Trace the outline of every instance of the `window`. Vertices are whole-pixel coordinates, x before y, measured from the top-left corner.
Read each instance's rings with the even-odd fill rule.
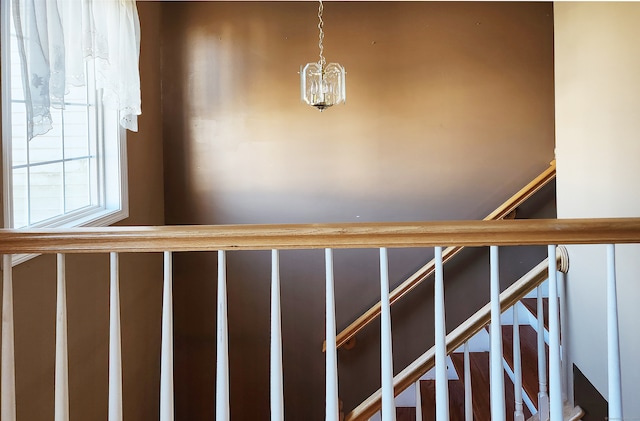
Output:
[[[126,217],[128,212],[127,201],[125,130],[120,127],[117,111],[101,106],[101,90],[96,90],[94,61],[86,61],[87,84],[81,87],[70,87],[63,100],[51,102],[52,130],[27,141],[27,122],[24,91],[21,73],[21,62],[16,35],[10,8],[12,1],[2,1],[2,108],[4,227],[18,228],[90,226],[108,225]]]

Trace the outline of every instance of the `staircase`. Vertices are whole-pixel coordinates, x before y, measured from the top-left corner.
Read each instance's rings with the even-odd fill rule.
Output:
[[[539,386],[537,340],[537,299],[528,297],[521,300],[519,307],[519,319],[524,321],[519,327],[522,380],[523,411],[525,420],[538,421],[537,411]],[[477,421],[491,421],[489,377],[490,379],[489,358],[489,331],[485,329],[478,333],[474,339],[469,353],[471,380],[473,419]],[[514,328],[511,317],[506,312],[503,316],[502,332],[504,375],[506,420],[513,421],[515,410],[515,396],[513,379],[514,367]],[[449,392],[449,416],[451,421],[465,421],[464,352],[459,349],[450,354],[450,372],[448,384]],[[419,380],[422,420],[427,421],[435,420],[435,382],[432,371]],[[416,406],[397,406],[397,421],[416,421]],[[565,403],[564,420],[579,420],[584,414],[580,407],[574,408]],[[544,335],[548,337],[548,298],[543,298]],[[548,374],[548,345],[545,344],[545,365]],[[415,394],[415,388],[411,388],[406,395]],[[399,405],[408,398],[399,396]],[[377,416],[370,420],[378,420]]]

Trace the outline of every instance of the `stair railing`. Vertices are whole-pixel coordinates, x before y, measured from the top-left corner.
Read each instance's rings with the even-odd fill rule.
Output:
[[[498,301],[493,297],[492,301],[480,309],[452,331],[445,336],[446,349],[445,353],[448,355],[461,346],[465,346],[469,340],[494,320],[500,320],[499,315],[514,305],[548,278],[549,268],[548,259],[545,259],[500,294]],[[393,383],[395,394],[399,394],[437,365],[436,356],[439,350],[434,345],[394,377]],[[350,413],[346,416],[345,421],[362,420],[367,420],[379,410],[380,404],[380,389],[371,395]],[[564,248],[560,248],[555,260],[555,267],[551,266],[553,273],[556,269],[564,272],[568,271],[568,258]],[[492,362],[500,370],[499,375],[491,384],[502,383],[502,350],[501,346],[497,350],[492,343],[492,355],[499,357],[498,363]],[[492,419],[502,419],[503,416],[492,414]],[[503,391],[497,391],[501,397],[505,396]],[[436,389],[440,380],[436,376]],[[493,338],[502,335],[490,335]],[[498,317],[493,316],[498,310]],[[493,324],[490,331],[495,331]],[[442,382],[446,384],[446,376]],[[500,405],[493,404],[492,408]],[[465,377],[468,372],[465,368]],[[492,373],[492,379],[496,375]],[[465,381],[465,385],[470,383]],[[468,357],[464,359],[468,361]]]
[[[499,220],[507,218],[521,205],[556,177],[556,162],[554,159],[548,168],[499,206],[482,220]],[[354,321],[337,335],[336,347],[340,348],[352,339],[363,329],[380,315],[382,303],[378,302]],[[435,258],[418,270],[390,292],[390,304],[392,305],[406,295],[435,272]],[[450,246],[443,251],[443,263],[447,262],[460,252],[465,246]],[[323,351],[326,351],[326,340],[323,344]]]
[[[118,278],[118,254],[124,252],[161,252],[164,256],[160,397],[160,421],[172,421],[174,417],[172,278],[172,253],[176,251],[217,251],[219,259],[218,298],[216,420],[229,420],[229,375],[227,343],[225,251],[230,250],[272,250],[271,401],[271,420],[283,420],[285,403],[282,387],[283,364],[281,347],[278,249],[326,249],[327,297],[333,294],[331,250],[342,248],[380,248],[381,289],[386,322],[382,324],[383,350],[383,381],[381,390],[352,412],[346,420],[362,420],[383,402],[383,421],[395,420],[394,395],[418,379],[417,374],[434,363],[436,350],[430,350],[421,359],[392,378],[391,328],[388,297],[387,248],[463,246],[490,246],[495,256],[498,246],[516,245],[640,243],[640,218],[611,219],[466,221],[407,223],[212,226],[122,227],[33,230],[0,230],[0,251],[3,255],[3,290],[0,399],[2,421],[16,421],[13,304],[11,254],[52,253],[58,254],[58,315],[60,335],[56,337],[55,421],[68,420],[68,390],[65,285],[64,253],[109,253],[111,257],[111,291],[109,353],[109,420],[121,420],[123,407]],[[502,293],[499,305],[486,305],[481,315],[468,320],[444,338],[439,338],[438,361],[444,360],[442,352],[449,352],[463,344],[472,331],[478,331],[503,309],[511,306],[543,276],[538,273],[517,282]],[[326,420],[339,421],[336,375],[337,359],[334,353],[327,353]],[[561,398],[559,368],[552,376],[550,384],[551,421],[560,420],[553,400]],[[335,327],[335,311],[329,297],[327,311],[333,313],[327,320],[329,342],[334,342],[331,332]],[[610,374],[618,373],[617,384],[610,387],[610,396],[619,393],[619,360],[611,362]],[[549,246],[551,273],[556,271],[556,247]],[[610,268],[610,291],[615,292],[615,270]],[[617,402],[610,403],[610,413],[617,414]],[[441,278],[441,255],[438,251],[438,278]],[[609,246],[611,268],[614,248]],[[444,317],[435,322],[444,327]],[[445,410],[438,420],[447,419]],[[557,323],[552,323],[550,328],[557,330]],[[558,357],[550,363],[558,366]],[[445,329],[439,329],[441,337]]]

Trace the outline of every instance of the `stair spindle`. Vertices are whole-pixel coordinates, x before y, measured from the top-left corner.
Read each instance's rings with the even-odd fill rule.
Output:
[[[393,381],[393,366],[392,347],[391,324],[389,293],[388,253],[386,248],[380,248],[381,300],[381,351],[382,407],[381,409],[382,421],[396,421],[396,416]]]
[[[545,329],[544,322],[544,316],[542,290],[542,286],[537,286],[537,307],[536,311],[537,315],[537,346],[538,368],[539,385],[538,402],[538,408],[539,420],[544,421],[549,420],[549,399],[547,391],[547,381],[546,358],[544,333]]]
[[[568,324],[567,309],[566,286],[566,274],[562,272],[558,272],[558,287],[560,316],[560,334],[561,348],[562,386],[562,401],[567,402],[569,395],[569,379],[568,348],[569,348],[567,339],[568,337],[567,328]]]
[[[473,407],[472,388],[471,371],[469,349],[469,344],[467,340],[464,344],[464,376],[465,398],[465,421],[473,421]]]
[[[621,372],[619,342],[618,312],[617,305],[616,279],[615,256],[615,245],[611,244],[607,246],[607,340],[608,384],[608,419],[614,421],[623,420],[621,381]]]
[[[109,348],[109,394],[108,421],[120,421],[123,419],[122,374],[121,337],[120,303],[119,280],[119,262],[118,253],[110,252],[110,307]]]
[[[13,296],[12,259],[12,255],[4,254],[2,264],[3,278],[2,331],[1,380],[0,385],[1,389],[0,398],[0,419],[4,421],[16,421],[15,377],[14,335]]]
[[[326,417],[326,421],[339,421],[338,377],[337,368],[337,349],[335,345],[336,341],[335,291],[334,286],[333,255],[333,250],[328,247],[325,251],[325,262],[326,266],[325,270],[326,278],[326,341],[327,345],[326,354],[326,406],[325,411]]]
[[[446,343],[445,306],[444,291],[443,270],[442,253],[442,247],[435,247],[435,271],[434,294],[435,344],[436,400],[436,421],[448,421],[449,417],[448,376],[447,377]]]
[[[228,421],[230,418],[229,385],[228,346],[227,296],[226,281],[226,255],[224,250],[218,250],[218,257],[217,321],[216,348],[216,420],[223,421]]]
[[[279,256],[279,251],[274,249],[272,252],[272,276],[271,299],[271,337],[270,366],[270,395],[271,421],[284,421],[284,404],[283,381],[281,318],[280,289]]]
[[[504,398],[504,377],[502,343],[502,334],[500,318],[501,314],[499,297],[500,293],[499,272],[498,246],[491,246],[490,248],[491,298],[490,350],[490,383],[491,419],[494,421],[505,421],[506,417]]]
[[[162,318],[161,345],[161,370],[160,374],[161,378],[160,391],[160,421],[174,421],[174,395],[173,372],[173,315],[172,292],[172,252],[164,252],[164,268]]]
[[[557,276],[556,249],[555,245],[548,245],[549,277],[549,375],[549,395],[550,421],[561,421],[563,417],[562,386],[561,377],[560,354],[560,340],[558,299]]]
[[[57,254],[57,293],[56,316],[56,339],[55,362],[54,411],[54,421],[68,421],[69,417],[68,375],[67,307],[66,300],[66,281],[65,258],[64,254]]]
[[[522,373],[521,362],[520,339],[520,332],[518,314],[518,302],[512,307],[513,319],[513,358],[515,407],[514,417],[514,421],[524,421],[522,390]]]
[[[415,384],[415,388],[416,410],[416,421],[423,421],[422,412],[422,399],[420,383],[420,379],[418,379]]]

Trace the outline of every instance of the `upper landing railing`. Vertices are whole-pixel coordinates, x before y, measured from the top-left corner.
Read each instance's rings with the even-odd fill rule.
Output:
[[[216,421],[230,419],[226,287],[226,250],[272,250],[271,323],[271,420],[283,421],[285,400],[283,392],[280,305],[279,249],[325,249],[326,277],[326,339],[329,344],[336,343],[333,261],[333,248],[380,248],[380,287],[382,300],[381,403],[383,421],[395,420],[387,248],[434,247],[436,258],[436,289],[438,320],[435,357],[436,370],[442,378],[446,339],[444,328],[444,292],[442,280],[442,248],[446,246],[491,246],[492,321],[499,319],[498,280],[498,246],[515,245],[548,245],[555,274],[555,244],[595,244],[640,243],[640,218],[614,219],[462,221],[445,222],[284,225],[138,227],[82,228],[67,230],[0,230],[0,252],[3,256],[2,337],[0,415],[2,421],[16,420],[13,303],[11,255],[26,253],[57,253],[57,290],[55,384],[55,421],[69,420],[65,253],[110,253],[109,414],[109,420],[121,420],[123,407],[120,326],[118,257],[120,252],[163,252],[164,258],[160,391],[160,421],[174,420],[172,277],[172,251],[216,251],[218,256],[216,407]],[[336,346],[328,346],[326,356],[326,420],[339,421],[337,357]],[[558,392],[559,377],[550,383],[551,420],[561,420],[561,407],[554,406],[553,394]],[[618,407],[611,383],[609,389],[609,418],[621,417],[615,411]],[[550,355],[550,372],[556,372],[560,356]],[[499,399],[492,396],[492,411],[500,409]],[[613,257],[614,247],[609,246],[609,255]],[[441,395],[436,381],[436,394]],[[611,294],[615,298],[615,282]],[[447,417],[438,415],[438,421]]]

